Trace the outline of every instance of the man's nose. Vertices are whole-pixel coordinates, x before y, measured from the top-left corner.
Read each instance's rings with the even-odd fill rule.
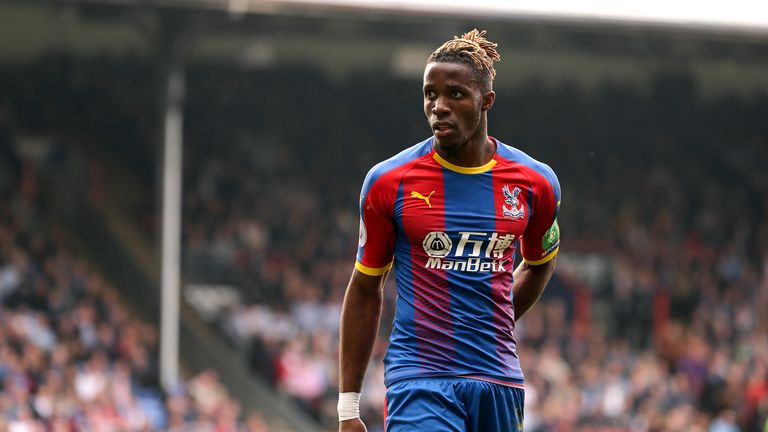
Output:
[[[435,101],[435,102],[432,108],[432,112],[437,115],[445,114],[450,112],[450,110],[449,106],[447,102],[444,98],[440,97],[438,97]]]

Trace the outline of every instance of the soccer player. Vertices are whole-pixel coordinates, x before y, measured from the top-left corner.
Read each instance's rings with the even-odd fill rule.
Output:
[[[522,430],[524,383],[513,334],[515,322],[537,301],[552,275],[559,246],[559,228],[556,220],[560,199],[560,185],[551,168],[487,134],[487,115],[497,97],[491,86],[495,76],[494,61],[500,60],[495,44],[485,39],[485,31],[473,30],[442,45],[427,60],[423,82],[424,111],[434,135],[371,168],[364,182],[360,199],[360,232],[357,259],[345,296],[341,315],[339,431],[366,431],[358,409],[361,385],[377,333],[381,313],[384,281],[391,268],[397,285],[396,312],[385,364],[386,431],[472,431],[485,432]],[[516,269],[512,268],[518,244],[524,260]]]

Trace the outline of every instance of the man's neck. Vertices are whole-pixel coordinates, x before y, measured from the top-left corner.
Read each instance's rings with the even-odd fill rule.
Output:
[[[485,134],[479,138],[466,143],[454,152],[448,152],[435,145],[435,149],[442,158],[452,164],[463,167],[477,167],[482,166],[489,162],[493,157],[496,151],[496,143]]]

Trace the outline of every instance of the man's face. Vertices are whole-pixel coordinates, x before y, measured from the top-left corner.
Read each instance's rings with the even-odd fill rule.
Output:
[[[467,64],[449,62],[432,62],[427,64],[424,75],[423,95],[424,99],[424,112],[433,131],[436,146],[449,153],[453,153],[460,149],[465,143],[482,132],[480,125],[483,112],[490,108],[493,101],[493,92],[483,93],[479,85],[473,78],[473,69]]]

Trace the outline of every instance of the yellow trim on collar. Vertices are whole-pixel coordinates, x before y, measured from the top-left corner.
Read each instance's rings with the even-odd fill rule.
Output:
[[[357,260],[355,263],[355,268],[360,272],[370,276],[378,276],[382,275],[388,271],[392,267],[392,262],[383,267],[378,268],[370,267],[364,265]]]
[[[464,167],[453,164],[444,159],[435,151],[433,157],[437,163],[446,168],[453,171],[464,174],[477,174],[485,172],[491,169],[496,165],[497,161],[493,158],[488,162],[482,166],[474,167]]]
[[[533,261],[524,259],[524,262],[529,265],[539,265],[544,264],[552,260],[557,254],[559,250],[559,245],[557,248],[548,255],[542,259],[541,260]]]

